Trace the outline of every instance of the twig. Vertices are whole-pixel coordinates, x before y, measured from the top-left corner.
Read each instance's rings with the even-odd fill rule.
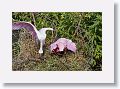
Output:
[[[77,34],[78,36],[78,31],[80,28],[81,19],[78,23],[77,27],[74,34],[75,36]]]
[[[36,23],[35,19],[34,12],[30,13],[32,14],[32,21],[35,27],[36,27]]]

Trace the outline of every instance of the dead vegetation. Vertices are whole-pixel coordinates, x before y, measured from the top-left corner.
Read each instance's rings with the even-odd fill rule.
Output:
[[[41,55],[38,53],[39,47],[39,45],[37,45],[33,37],[32,36],[27,30],[23,29],[20,31],[13,31],[13,38],[14,38],[16,37],[14,36],[18,36],[18,41],[16,38],[16,40],[14,39],[13,41],[13,64],[12,66],[13,70],[28,71],[46,71],[44,70],[49,71],[70,71],[75,70],[73,71],[82,70],[80,71],[85,70],[89,70],[90,67],[87,62],[85,58],[83,57],[82,52],[78,52],[78,50],[75,54],[71,52],[68,52],[60,55],[50,54],[49,49],[50,42],[49,44],[48,40],[46,43],[46,47],[44,47],[45,51],[44,49],[44,53],[45,54]],[[16,50],[14,50],[15,49],[17,49],[17,53]],[[17,33],[19,34],[16,34]],[[15,43],[14,41],[15,40]],[[15,54],[17,55],[14,55]]]

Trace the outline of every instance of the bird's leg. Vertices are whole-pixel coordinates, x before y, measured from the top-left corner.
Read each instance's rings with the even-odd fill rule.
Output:
[[[39,53],[43,53],[43,47],[45,44],[45,39],[41,40],[40,41],[40,48]]]
[[[40,55],[40,59],[42,60],[46,59],[44,57],[44,49],[43,51],[44,48],[43,47],[45,43],[45,40],[40,40],[40,50],[39,51]]]
[[[43,53],[43,42],[44,41],[40,40],[40,48],[39,52],[40,54]]]
[[[44,47],[45,44],[45,40],[42,40],[43,44]]]

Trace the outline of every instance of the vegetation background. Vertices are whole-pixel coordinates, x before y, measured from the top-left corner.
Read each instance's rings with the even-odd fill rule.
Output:
[[[49,31],[47,33],[46,45],[45,50],[46,50],[43,56],[44,56],[44,60],[37,61],[29,60],[29,58],[31,58],[36,59],[35,55],[29,56],[23,56],[29,51],[34,51],[34,49],[39,49],[39,47],[35,48],[34,42],[32,43],[30,43],[32,41],[28,38],[24,38],[28,34],[29,32],[21,30],[22,31],[13,31],[12,47],[13,51],[12,50],[13,58],[13,64],[12,66],[13,70],[28,71],[32,70],[33,71],[101,71],[102,69],[102,13],[100,12],[13,12],[12,15],[12,21],[25,21],[30,22],[35,25],[37,29],[39,29],[45,27],[50,27],[56,29],[56,32],[53,33]],[[77,48],[77,52],[76,53],[68,52],[61,55],[54,55],[49,53],[49,45],[57,39],[62,37],[67,38],[72,40],[72,41],[76,43]],[[23,45],[26,41],[26,44],[34,45],[27,48],[26,49],[27,51],[22,51],[24,50],[26,46],[25,44],[24,48]],[[25,39],[25,41],[24,42],[23,39]],[[32,49],[29,48],[34,48]],[[14,60],[19,60],[17,61]],[[22,48],[21,47],[22,44]]]

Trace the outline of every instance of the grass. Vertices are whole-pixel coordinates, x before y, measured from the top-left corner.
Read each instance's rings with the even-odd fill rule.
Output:
[[[98,71],[102,70],[102,21],[102,14],[99,12],[88,12],[90,13],[84,12],[55,12],[51,12],[47,13],[47,12],[42,13],[38,12],[31,13],[27,12],[13,12],[12,15],[13,21],[27,21],[33,23],[37,28],[38,29],[45,27],[50,27],[56,29],[56,32],[53,33],[48,31],[47,34],[46,44],[44,48],[44,53],[45,54],[41,55],[38,53],[39,47],[35,42],[34,38],[31,35],[26,29],[21,29],[21,31],[13,31],[12,40],[13,58],[12,65],[12,69],[15,71]],[[76,43],[77,48],[77,52],[75,53],[69,52],[69,51],[61,55],[51,54],[50,55],[49,49],[49,45],[57,39],[63,37],[70,39],[74,42]]]

